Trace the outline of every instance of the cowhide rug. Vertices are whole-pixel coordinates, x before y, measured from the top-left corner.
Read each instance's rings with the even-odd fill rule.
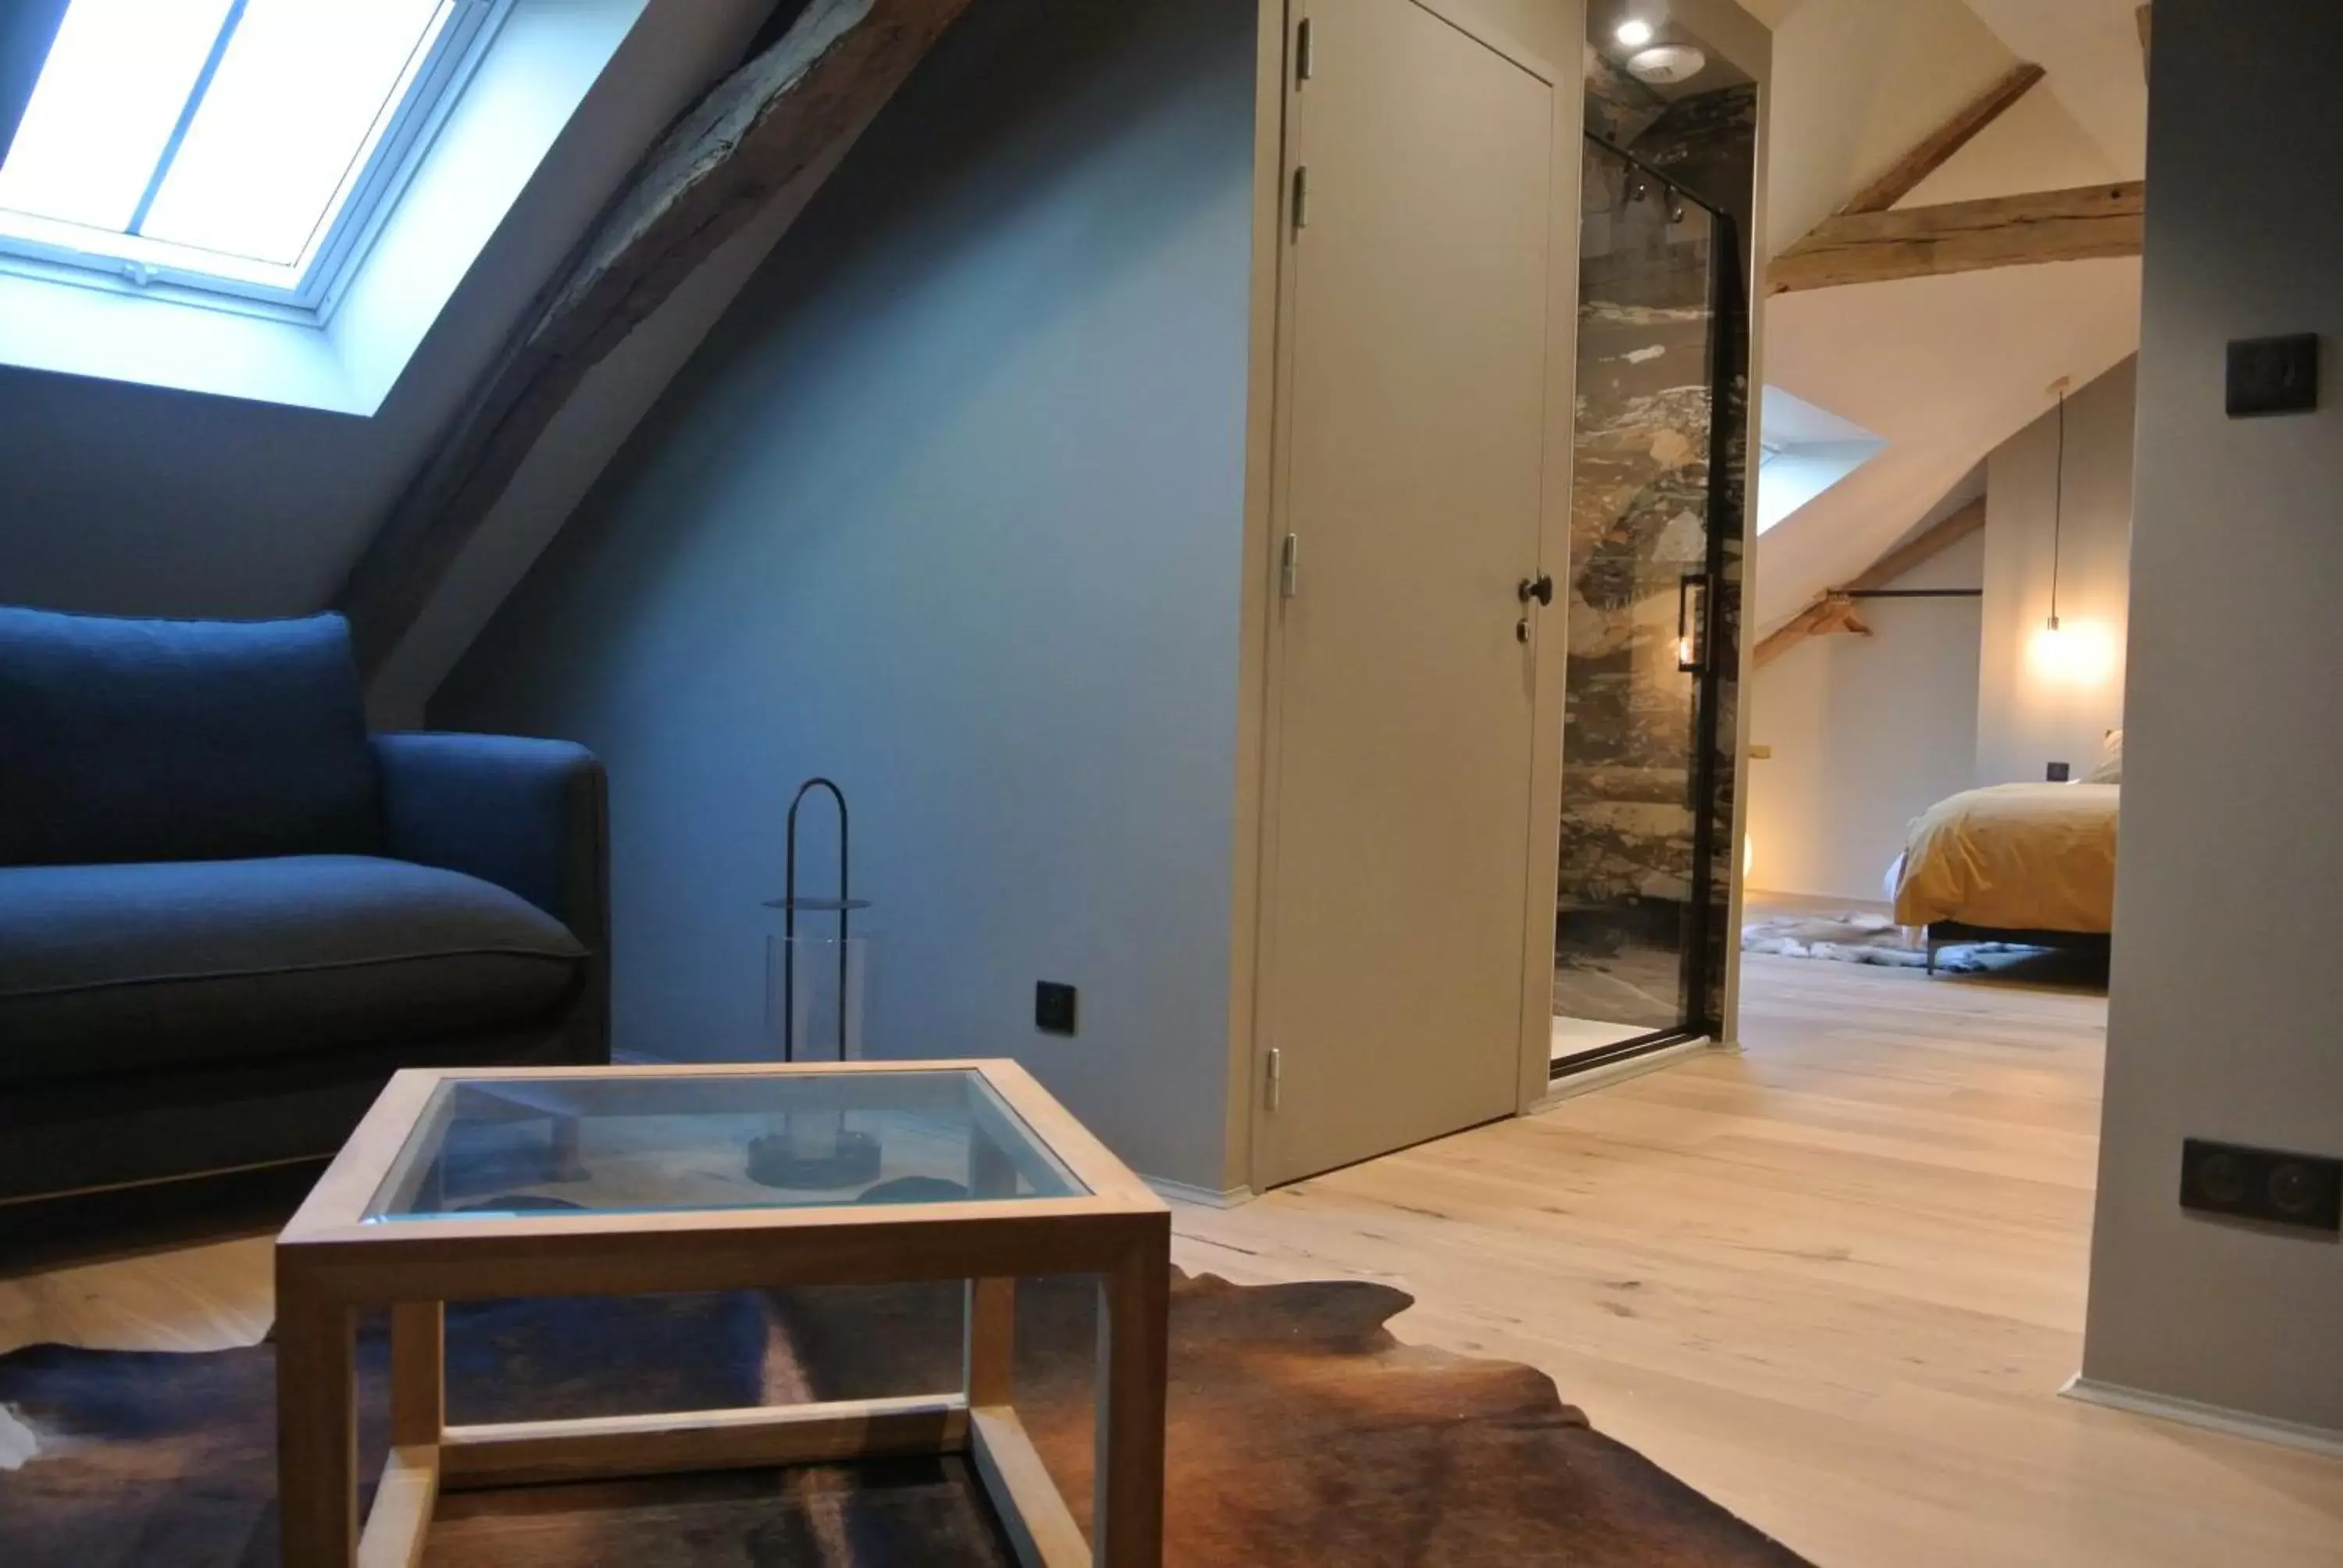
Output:
[[[1775,1568],[1802,1560],[1590,1426],[1534,1369],[1402,1346],[1384,1326],[1411,1299],[1372,1282],[1251,1287],[1181,1277],[1173,1286],[1167,1563],[1205,1568],[1574,1564],[1597,1568]],[[0,1563],[14,1568],[264,1568],[276,1563],[270,1347],[195,1354],[99,1352],[43,1345],[0,1358]],[[959,1371],[957,1287],[491,1303],[449,1310],[450,1420],[518,1420],[922,1392],[954,1385]],[[1014,1563],[963,1460],[944,1459],[468,1493],[443,1498],[426,1561],[437,1568],[757,1568]],[[1038,1445],[1081,1517],[1088,1517],[1093,1299],[1079,1282],[1039,1282],[1021,1287],[1020,1403]],[[362,1337],[364,1473],[378,1466],[384,1438],[384,1335],[372,1324]]]
[[[1924,969],[1928,963],[1925,947],[1906,944],[1904,930],[1886,917],[1857,910],[1836,914],[1782,915],[1753,920],[1743,927],[1743,951],[1900,968]],[[2036,958],[2043,950],[1996,941],[1951,944],[1939,949],[1936,967],[1940,972],[1965,973],[1992,972]]]

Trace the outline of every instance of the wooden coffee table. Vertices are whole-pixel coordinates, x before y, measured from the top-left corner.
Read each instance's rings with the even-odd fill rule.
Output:
[[[1161,1537],[1169,1231],[1168,1207],[1013,1062],[847,1063],[843,1065],[402,1071],[392,1081],[276,1244],[280,1493],[286,1568],[407,1568],[417,1562],[439,1492],[619,1476],[950,1452],[968,1453],[1024,1564],[1158,1568]],[[963,1388],[910,1398],[493,1425],[447,1425],[443,1406],[443,1302],[458,1301],[958,1280],[966,1282]],[[1067,1272],[1099,1276],[1101,1378],[1091,1549],[1013,1410],[1014,1281]],[[392,1312],[392,1449],[362,1534],[357,1514],[354,1316],[377,1305]],[[880,1159],[878,1176],[842,1189],[772,1190],[746,1177],[747,1150],[759,1137],[809,1172],[836,1147]]]

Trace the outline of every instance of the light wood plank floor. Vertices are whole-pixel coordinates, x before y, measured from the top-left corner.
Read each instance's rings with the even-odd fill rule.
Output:
[[[2343,1463],[2083,1405],[2056,1396],[2078,1362],[2106,1011],[2104,998],[2080,991],[1926,978],[1914,971],[1751,955],[1745,970],[1744,1055],[1705,1057],[1556,1107],[1295,1186],[1233,1211],[1182,1211],[1176,1220],[1178,1261],[1249,1282],[1340,1275],[1391,1281],[1418,1298],[1394,1327],[1403,1339],[1538,1364],[1604,1430],[1828,1568],[2062,1564],[2343,1564]]]
[[[1829,1568],[1996,1564],[2343,1564],[2343,1463],[2077,1404],[2055,1396],[2078,1354],[2105,1005],[2094,995],[1755,956],[1746,966],[1745,1055],[1708,1057],[1555,1108],[1291,1188],[1236,1211],[1182,1210],[1174,1246],[1181,1264],[1247,1282],[1348,1276],[1390,1280],[1418,1297],[1394,1327],[1403,1339],[1541,1365],[1598,1425]],[[0,1350],[40,1339],[110,1346],[192,1349],[253,1342],[269,1319],[266,1245],[246,1241],[0,1282]]]

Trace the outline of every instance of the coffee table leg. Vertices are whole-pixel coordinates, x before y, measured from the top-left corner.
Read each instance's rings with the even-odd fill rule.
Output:
[[[391,1309],[391,1442],[395,1446],[439,1443],[444,1431],[444,1315],[441,1302],[401,1302]]]
[[[965,1321],[965,1384],[970,1406],[976,1409],[1009,1405],[1012,1401],[1016,1282],[1012,1279],[980,1279],[967,1282]],[[1018,1185],[1014,1164],[980,1132],[972,1138],[970,1152],[969,1188],[972,1198],[984,1199],[1013,1195]]]
[[[1104,1568],[1160,1568],[1161,1559],[1168,1345],[1168,1258],[1165,1247],[1135,1249],[1115,1271],[1100,1279],[1099,1385],[1101,1403],[1097,1424],[1092,1532],[1096,1562]]]
[[[354,1322],[350,1306],[321,1292],[279,1266],[275,1331],[278,1412],[278,1479],[283,1568],[349,1568],[357,1543]]]
[[[1015,1280],[982,1279],[967,1282],[964,1342],[964,1386],[970,1409],[1010,1405],[1014,1398]]]

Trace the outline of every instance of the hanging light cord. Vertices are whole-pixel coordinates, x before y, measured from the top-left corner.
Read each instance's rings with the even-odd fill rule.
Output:
[[[2054,483],[2054,554],[2049,626],[2055,631],[2059,626],[2057,608],[2063,523],[2063,487],[2066,427],[2066,396],[2063,387],[2058,395],[2057,422],[2056,468]]]
[[[2059,558],[2059,541],[2066,531],[2066,389],[2060,386],[2057,394],[2057,475],[2050,482],[2050,630],[2057,630],[2057,561]]]

